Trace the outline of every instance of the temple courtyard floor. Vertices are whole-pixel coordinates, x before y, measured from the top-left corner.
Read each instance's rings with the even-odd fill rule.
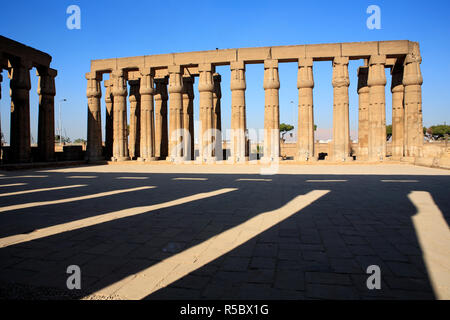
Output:
[[[129,162],[124,164],[82,166],[52,169],[38,169],[0,172],[0,298],[41,299],[324,299],[450,299],[450,171],[404,164],[353,165],[284,165],[268,167],[257,165],[173,165],[167,164],[145,165]],[[79,282],[80,289],[68,289]]]

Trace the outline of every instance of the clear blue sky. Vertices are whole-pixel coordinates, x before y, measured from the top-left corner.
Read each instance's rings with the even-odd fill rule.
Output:
[[[424,79],[423,92],[424,126],[445,122],[450,123],[450,62],[449,19],[450,5],[449,1],[305,1],[212,1],[131,0],[125,1],[34,1],[3,1],[1,7],[0,34],[48,53],[53,57],[52,67],[58,70],[55,106],[58,111],[58,101],[63,98],[69,100],[63,104],[62,120],[64,128],[70,138],[86,137],[87,102],[85,73],[89,71],[91,59],[95,59],[178,52],[244,47],[270,46],[336,42],[391,40],[410,40],[419,42],[423,59],[422,70]],[[315,121],[319,128],[332,128],[332,111],[331,62],[321,62],[314,65],[314,74],[316,86],[314,91]],[[249,128],[262,128],[264,116],[263,65],[252,65],[247,67],[247,115]],[[289,63],[280,65],[280,121],[297,125],[297,112],[296,63]],[[230,72],[228,67],[221,67],[216,70],[222,74],[222,128],[230,128]],[[352,61],[349,66],[350,78],[350,124],[353,131],[357,131],[358,101],[356,90],[356,71],[361,61]],[[7,74],[3,70],[2,97],[0,102],[2,130],[9,142],[10,101]],[[37,140],[37,116],[38,112],[37,79],[34,69],[32,73],[31,110],[32,137]],[[70,30],[66,28],[66,9],[71,3],[81,7],[81,30]],[[370,30],[366,27],[367,7],[373,4],[381,6],[381,30]],[[386,87],[387,107],[387,123],[391,123],[390,76]],[[197,92],[195,116],[198,120],[198,96]]]

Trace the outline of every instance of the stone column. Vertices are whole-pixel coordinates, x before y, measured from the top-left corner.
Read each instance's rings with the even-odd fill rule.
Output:
[[[154,97],[155,101],[155,157],[160,160],[164,159],[165,160],[168,155],[168,134],[167,111],[167,102],[168,98],[167,87],[167,78],[157,79],[154,80],[156,88]]]
[[[29,70],[33,67],[29,61],[14,61],[12,64],[12,69],[10,73],[11,115],[10,142],[9,160],[16,163],[29,162],[31,161],[30,128],[30,117],[29,94],[31,87]]]
[[[169,76],[169,115],[169,155],[167,160],[174,161],[178,161],[182,160],[182,153],[183,149],[182,142],[183,117],[182,112],[183,112],[182,91],[183,86],[181,68],[179,65],[168,66]]]
[[[214,89],[213,74],[213,68],[211,64],[199,64],[199,84],[198,89],[200,93],[200,99],[199,103],[200,107],[200,115],[201,127],[199,137],[199,157],[202,162],[212,162],[216,160],[213,154],[214,143],[213,136],[213,122],[214,118],[213,111],[213,93]]]
[[[278,60],[264,60],[264,80],[263,85],[265,92],[265,106],[264,129],[264,157],[260,160],[267,161],[276,161],[279,159],[280,149],[279,120],[279,91],[280,85],[278,71]]]
[[[55,139],[54,116],[54,97],[56,93],[55,84],[55,78],[57,74],[56,70],[48,68],[38,69],[39,81],[37,90],[39,97],[38,144],[39,155],[40,161],[50,161],[54,160]]]
[[[243,61],[230,62],[231,76],[231,82],[230,86],[232,95],[231,102],[232,107],[231,122],[231,139],[230,160],[234,162],[244,162],[249,159],[246,153],[246,141],[245,137],[246,123],[246,115],[245,92],[246,88],[245,73],[245,65]]]
[[[401,159],[404,155],[404,110],[404,94],[403,77],[404,69],[402,64],[395,64],[391,71],[392,77],[391,85],[392,99],[392,141],[391,145],[392,153],[392,157],[395,159]]]
[[[368,121],[369,99],[369,88],[367,83],[369,70],[368,66],[363,66],[358,68],[358,93],[359,97],[358,130],[358,147],[357,160],[368,160],[368,135],[369,125]]]
[[[348,88],[350,84],[348,70],[349,57],[335,57],[333,61],[333,75],[332,84],[334,89],[333,124],[333,154],[332,159],[335,161],[351,161],[350,152],[349,118],[349,99]]]
[[[101,94],[101,87],[100,83],[101,79],[95,72],[91,72],[86,74],[86,78],[88,81],[87,93],[88,101],[88,123],[87,146],[86,152],[88,161],[97,161],[102,159],[102,141],[101,118],[101,106],[100,102]]]
[[[298,76],[297,83],[299,99],[298,102],[298,135],[297,156],[297,160],[302,161],[309,161],[316,160],[314,149],[314,127],[313,104],[313,93],[314,83],[312,66],[313,67],[313,58],[299,58],[298,63]]]
[[[113,161],[120,161],[129,160],[127,129],[127,84],[126,75],[123,70],[114,70],[111,75],[113,86],[112,90],[114,107],[114,114],[113,116],[114,124],[113,133],[114,131],[113,152]]]
[[[422,91],[421,87],[423,80],[420,68],[421,58],[417,48],[413,53],[407,55],[404,64],[404,75],[403,79],[404,91],[405,117],[404,139],[405,143],[405,157],[418,157],[422,156],[423,140],[422,109]]]
[[[149,69],[141,71],[140,89],[141,101],[140,122],[141,124],[140,134],[141,132],[140,143],[140,161],[150,161],[155,160],[155,131],[154,108],[153,96],[155,92],[154,85],[154,78],[153,72]]]
[[[1,115],[0,117],[0,158],[2,162],[3,160],[3,149],[2,151],[3,144],[3,140],[1,134],[2,133],[1,128]],[[0,69],[0,101],[1,99],[1,82],[3,81],[3,77],[1,73],[2,71],[2,69]]]
[[[112,80],[105,80],[104,83],[106,93],[105,94],[106,113],[105,134],[105,155],[106,159],[111,159],[113,152],[113,105],[112,84]]]
[[[182,93],[183,103],[183,127],[184,131],[183,136],[183,156],[184,160],[194,160],[194,120],[193,116],[194,94],[193,85],[194,81],[194,77],[188,76],[190,77],[183,77],[183,89]]]
[[[217,160],[223,160],[222,138],[221,115],[221,78],[220,74],[214,73],[213,76],[214,87],[213,96],[213,124],[215,145],[214,154]]]
[[[130,94],[129,92],[130,109],[129,130],[128,143],[129,155],[131,159],[135,159],[139,156],[140,138],[140,111],[141,107],[140,103],[141,101],[141,97],[139,92],[140,88],[140,80],[129,80],[128,82],[130,86]]]
[[[385,71],[386,55],[373,55],[369,61],[369,73],[368,77],[369,95],[369,124],[368,147],[368,156],[370,161],[382,161],[386,156],[386,123],[385,100],[385,90],[386,80]]]

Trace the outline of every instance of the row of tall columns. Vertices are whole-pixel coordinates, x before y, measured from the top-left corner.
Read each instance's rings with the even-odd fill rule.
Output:
[[[127,134],[127,112],[126,107],[127,83],[125,70],[113,70],[110,80],[105,81],[107,114],[106,121],[106,154],[112,153],[112,159],[123,160],[137,157],[141,160],[166,159],[173,161],[194,160],[193,89],[194,77],[183,75],[181,66],[168,66],[169,80],[167,88],[167,79],[154,79],[154,74],[149,70],[145,72],[141,71],[139,80],[130,80],[130,117],[129,140]],[[422,124],[420,56],[411,53],[403,60],[398,60],[392,70],[393,139],[392,151],[393,157],[420,156],[423,139]],[[359,118],[359,143],[357,155],[358,159],[376,161],[386,159],[385,67],[387,59],[385,55],[375,55],[365,60],[364,66],[358,69]],[[200,64],[198,68],[199,74],[200,112],[199,155],[202,163],[222,159],[221,116],[221,78],[210,64]],[[352,161],[349,124],[349,89],[348,57],[334,57],[333,62],[333,123],[332,160],[337,161]],[[316,161],[314,146],[313,85],[313,58],[299,58],[298,63],[298,74],[297,83],[299,100],[298,109],[298,140],[297,161]],[[265,60],[264,65],[265,114],[264,119],[264,160],[271,161],[278,159],[280,154],[279,125],[279,91],[280,85],[277,60]],[[240,61],[230,63],[232,102],[231,127],[232,131],[230,151],[232,160],[239,162],[248,159],[246,140],[245,63]],[[101,158],[100,81],[95,73],[87,73],[89,106],[88,133],[88,154],[91,159]],[[167,106],[168,92],[170,97],[169,105],[170,123],[167,129]]]
[[[232,134],[231,138],[230,159],[235,162],[243,162],[248,160],[248,154],[246,154],[246,138],[245,134],[246,126],[246,111],[245,92],[246,88],[245,71],[245,65],[243,61],[238,61],[236,62],[231,62],[230,66],[231,70],[231,80],[230,84],[231,94],[231,126]]]
[[[404,157],[418,157],[422,155],[423,138],[422,119],[422,109],[421,86],[423,81],[420,69],[421,57],[415,53],[407,55],[404,61],[398,60],[391,70],[392,78],[391,84],[392,100],[392,158],[397,159]],[[370,58],[368,64],[358,69],[359,118],[358,159],[363,160],[378,161],[386,158],[386,126],[385,93],[386,78],[385,73],[386,55],[375,55]]]
[[[349,97],[348,88],[350,83],[348,69],[349,57],[335,57],[333,61],[333,76],[332,80],[333,92],[333,135],[332,144],[333,142],[332,159],[335,161],[349,161],[354,159],[350,157],[350,146],[349,123]]]
[[[274,161],[278,160],[280,153],[279,124],[279,92],[280,84],[278,70],[278,60],[264,60],[264,80],[263,85],[265,92],[264,130],[264,156],[262,160],[267,161]]]
[[[312,58],[300,58],[298,62],[298,76],[297,80],[298,96],[298,131],[297,140],[298,138],[297,147],[297,160],[302,161],[311,161],[316,159],[314,151],[314,127],[313,104],[313,93],[314,83],[312,66],[313,68],[313,62]]]
[[[19,163],[28,162],[32,161],[31,154],[30,115],[29,90],[31,89],[30,72],[32,65],[29,61],[17,60],[11,59],[11,68],[9,71],[10,84],[11,106],[10,147],[8,158],[8,162]],[[56,70],[46,67],[37,67],[37,75],[39,76],[37,92],[39,96],[38,127],[38,161],[50,161],[54,160],[54,143],[55,139],[54,124],[54,97],[56,93],[55,86],[55,78],[57,74]]]

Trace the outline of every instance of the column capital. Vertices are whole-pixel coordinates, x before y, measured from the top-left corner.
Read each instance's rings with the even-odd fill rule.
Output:
[[[55,78],[57,74],[57,70],[48,68],[44,68],[46,69],[37,69],[37,75],[39,76],[37,92],[40,95],[46,95],[55,96],[56,92],[55,85]]]
[[[299,58],[298,63],[298,68],[297,87],[298,89],[303,88],[314,88],[314,82],[312,69],[313,65],[313,61],[312,58]]]
[[[376,86],[385,86],[387,81],[386,80],[385,70],[386,56],[384,55],[372,55],[369,61],[369,68],[368,83],[369,87]]]
[[[157,100],[162,100],[167,101],[168,99],[167,85],[168,83],[167,78],[156,78],[155,80],[154,78],[155,88],[155,92],[154,99]]]
[[[220,86],[221,80],[221,75],[217,73],[215,73],[213,74],[214,88],[214,93],[216,97],[220,99],[222,95],[221,94],[221,84]]]
[[[19,89],[30,90],[31,88],[30,76],[29,71],[32,67],[32,63],[30,61],[26,60],[19,59],[14,61],[11,63],[12,67],[9,72],[9,77],[11,80],[10,84],[10,88],[15,90]]]
[[[117,69],[112,71],[111,76],[112,84],[113,84],[112,88],[112,92],[113,96],[125,96],[127,95],[127,91],[126,74],[123,69]]]
[[[142,95],[152,95],[155,93],[154,82],[154,71],[149,69],[145,69],[140,71],[141,77],[140,85],[140,89],[139,93]]]
[[[340,65],[348,65],[349,63],[349,57],[334,57],[333,60],[333,67],[335,64]]]
[[[140,85],[141,81],[137,79],[135,80],[128,80],[128,84],[130,85],[129,97],[129,101],[132,102],[136,102],[140,100],[138,99],[139,95]]]
[[[358,86],[357,90],[358,94],[364,93],[368,93],[369,92],[368,81],[369,67],[367,66],[360,66],[358,69]]]
[[[199,73],[200,71],[199,79],[199,83],[198,88],[199,92],[212,92],[214,89],[213,73],[214,71],[212,64],[199,64]]]
[[[343,87],[348,87],[350,83],[348,71],[348,67],[349,59],[348,57],[335,57],[332,64],[333,66],[333,73],[332,84],[334,88]]]
[[[236,61],[230,63],[231,73],[230,90],[245,90],[246,88],[245,73],[245,65],[243,61]]]
[[[405,86],[412,85],[422,85],[423,83],[423,78],[421,73],[420,66],[422,59],[419,55],[412,54],[408,54],[405,59],[404,64],[404,72],[403,83]]]
[[[403,80],[404,74],[404,68],[402,64],[395,64],[392,69],[391,72],[392,77],[391,86],[391,91],[392,93],[397,92],[403,92],[404,90]]]
[[[88,81],[87,82],[87,96],[88,98],[92,98],[97,97],[97,98],[101,97],[101,94],[100,81],[96,73],[97,72],[90,72],[85,74],[85,76]]]
[[[278,73],[278,60],[265,60],[264,63],[264,77],[263,88],[266,89],[279,89],[280,85]]]
[[[170,66],[168,67],[169,75],[169,87],[168,89],[169,93],[181,93],[182,91],[183,85],[182,81],[181,68],[180,66]]]
[[[183,77],[183,88],[182,93],[188,96],[189,99],[194,99],[193,85],[194,81],[194,77],[190,76],[188,77]]]

